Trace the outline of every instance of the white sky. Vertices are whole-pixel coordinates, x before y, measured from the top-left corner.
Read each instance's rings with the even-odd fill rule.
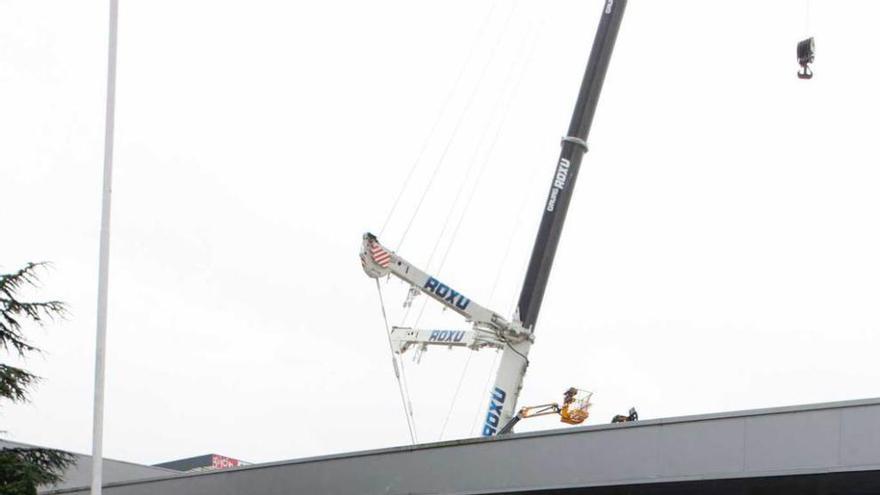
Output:
[[[373,283],[361,271],[356,255],[363,231],[379,231],[405,176],[439,115],[439,125],[382,240],[397,245],[429,176],[461,117],[462,124],[400,253],[417,264],[426,264],[449,212],[462,226],[439,275],[471,298],[508,315],[519,288],[543,203],[591,44],[602,1],[428,1],[222,2],[121,0],[105,450],[109,457],[152,463],[211,451],[255,462],[405,444],[408,440]],[[623,23],[538,326],[521,405],[554,401],[571,385],[595,390],[592,423],[603,423],[635,404],[644,418],[880,396],[880,369],[877,365],[880,283],[880,171],[875,147],[880,111],[875,35],[880,5],[869,1],[813,1],[810,32],[817,37],[816,79],[796,80],[795,43],[805,35],[805,1],[631,1]],[[44,378],[30,405],[3,406],[1,422],[11,439],[89,452],[106,55],[106,2],[0,0],[0,187],[2,191],[0,269],[11,270],[32,259],[55,262],[39,296],[63,299],[73,308],[70,320],[32,333],[46,354],[25,363]],[[420,441],[437,440],[468,352],[431,349],[418,366],[406,361]],[[484,350],[473,356],[444,438],[469,437],[495,355]],[[385,291],[393,322],[401,320],[402,285],[392,280]],[[431,304],[421,325],[464,325]],[[525,423],[521,430],[561,427],[550,418]],[[451,243],[450,227],[441,238],[431,272]],[[458,203],[453,201],[470,162],[474,164]]]

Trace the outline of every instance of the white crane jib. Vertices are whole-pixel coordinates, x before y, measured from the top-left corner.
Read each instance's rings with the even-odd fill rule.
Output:
[[[530,339],[530,333],[518,323],[509,321],[497,313],[475,302],[465,295],[413,265],[397,254],[383,246],[374,235],[367,233],[363,237],[362,249],[360,255],[363,268],[367,275],[373,278],[381,278],[391,274],[409,284],[412,289],[426,294],[446,307],[461,315],[472,324],[472,330],[422,329],[394,326],[391,331],[392,346],[396,352],[402,353],[412,347],[422,348],[429,345],[464,347],[476,350],[486,346],[502,348],[506,342],[519,342]]]
[[[416,267],[389,249],[385,248],[373,234],[365,233],[360,254],[362,266],[367,275],[377,279],[391,274],[409,284],[412,289],[424,293],[465,318],[473,326],[471,331],[456,330],[415,329],[406,327],[392,327],[390,337],[393,349],[398,353],[402,353],[412,347],[423,349],[430,345],[465,347],[475,350],[488,346],[503,349],[502,357],[497,371],[495,385],[490,395],[489,406],[482,430],[482,436],[492,436],[509,420],[515,415],[516,404],[528,363],[527,357],[534,335],[517,321],[509,321],[497,313],[476,303],[462,293]]]

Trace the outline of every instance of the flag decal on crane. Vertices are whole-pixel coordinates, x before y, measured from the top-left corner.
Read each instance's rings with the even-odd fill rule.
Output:
[[[391,258],[391,254],[387,252],[384,248],[376,242],[372,242],[370,247],[372,259],[380,266],[383,268],[387,268],[390,264]]]

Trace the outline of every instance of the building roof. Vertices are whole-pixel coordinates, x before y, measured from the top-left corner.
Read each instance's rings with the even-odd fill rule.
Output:
[[[147,478],[164,477],[178,473],[169,469],[104,458],[103,467],[103,476],[107,483],[120,482]],[[62,482],[53,487],[42,487],[41,492],[53,490],[85,486],[90,484],[92,467],[91,456],[85,454],[73,453],[76,463],[65,471]],[[9,448],[44,448],[39,446],[23,443],[0,439],[0,449]]]
[[[213,495],[218,493],[258,495],[284,493],[385,494],[440,493],[473,494],[595,489],[611,487],[734,481],[860,475],[880,481],[880,399],[850,401],[649,420],[630,423],[577,427],[483,439],[472,439],[325,456],[249,466],[235,469],[106,484],[105,495]],[[87,493],[87,489],[61,490],[56,493]]]
[[[214,453],[202,455],[155,464],[155,466],[182,472],[222,469],[241,466],[249,464],[240,460]]]
[[[155,465],[155,466],[182,472],[189,471],[196,469],[203,468],[212,464],[213,454],[208,454],[160,463]]]

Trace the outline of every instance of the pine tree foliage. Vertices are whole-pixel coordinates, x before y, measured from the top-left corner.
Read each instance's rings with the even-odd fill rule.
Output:
[[[40,263],[29,263],[16,272],[9,274],[0,274],[0,333],[0,347],[5,350],[12,350],[22,357],[27,352],[39,351],[34,346],[30,345],[22,332],[21,320],[29,320],[42,326],[48,319],[52,320],[66,315],[66,307],[63,302],[57,301],[35,302],[24,302],[18,299],[17,293],[26,286],[39,287],[39,281],[36,271],[40,268],[44,268],[49,265],[45,262]]]
[[[64,468],[71,464],[72,458],[68,453],[50,449],[26,448],[8,448],[0,450],[0,495],[35,495],[38,486],[51,486],[61,481],[61,473]]]
[[[65,316],[67,311],[64,303],[60,301],[23,301],[18,294],[28,286],[39,288],[38,270],[47,268],[48,263],[29,263],[14,273],[0,274],[0,350],[21,358],[30,353],[39,353],[40,349],[31,344],[24,333],[24,324],[42,325]],[[60,481],[64,469],[71,465],[74,459],[69,453],[52,449],[32,448],[5,448],[0,451],[0,495],[29,495],[36,494],[37,487],[51,485]],[[21,368],[0,362],[0,399],[5,399],[13,403],[20,403],[29,401],[28,390],[39,380],[37,376]]]

